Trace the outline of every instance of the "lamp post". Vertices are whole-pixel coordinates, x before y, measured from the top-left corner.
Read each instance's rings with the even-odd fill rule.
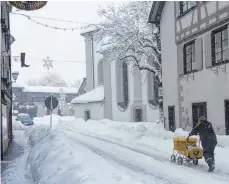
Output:
[[[12,81],[12,83],[16,83],[16,81],[19,75],[19,72],[18,71],[14,71],[13,73],[12,71],[12,76],[14,81]]]

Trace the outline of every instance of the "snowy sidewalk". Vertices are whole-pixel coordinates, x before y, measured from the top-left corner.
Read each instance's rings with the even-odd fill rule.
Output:
[[[26,166],[27,162],[26,161],[28,154],[29,144],[28,146],[28,141],[25,135],[25,130],[31,127],[28,127],[18,126],[22,128],[18,129],[14,129],[13,132],[13,140],[8,150],[4,156],[4,160],[1,164],[1,168],[2,183],[15,184],[15,183],[32,184],[31,180],[27,177]]]

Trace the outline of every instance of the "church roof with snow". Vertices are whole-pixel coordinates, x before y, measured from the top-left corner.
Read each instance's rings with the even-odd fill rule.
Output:
[[[93,102],[102,102],[104,99],[104,87],[105,86],[101,85],[92,90],[88,92],[73,99],[72,99],[71,103],[74,104],[92,103]]]

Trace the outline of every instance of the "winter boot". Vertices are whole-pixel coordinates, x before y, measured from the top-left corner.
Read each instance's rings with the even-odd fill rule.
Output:
[[[213,166],[212,164],[210,167],[209,165],[209,169],[208,172],[213,172],[215,168],[214,164]]]
[[[207,163],[208,163],[209,168],[208,172],[213,172],[215,168],[215,164],[213,159],[209,159]]]

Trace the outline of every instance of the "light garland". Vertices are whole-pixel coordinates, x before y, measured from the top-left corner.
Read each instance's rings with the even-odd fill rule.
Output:
[[[29,20],[39,25],[49,28],[57,30],[68,31],[73,31],[78,30],[86,27],[84,26],[77,27],[71,28],[64,28],[52,26],[43,23],[33,19],[32,16],[30,16],[23,14],[13,13],[11,14],[23,16],[27,18]],[[86,23],[78,22],[66,20],[56,19],[52,18],[42,17],[33,16],[33,17],[42,19],[46,19],[54,21],[58,21],[72,23],[80,24],[84,24],[89,26],[90,25],[97,25],[99,24],[94,24]]]

